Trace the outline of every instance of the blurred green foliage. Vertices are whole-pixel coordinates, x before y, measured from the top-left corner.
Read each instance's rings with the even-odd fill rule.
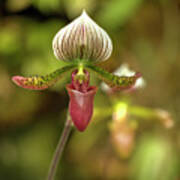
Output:
[[[68,96],[63,86],[70,81],[69,77],[64,78],[58,85],[45,91],[37,92],[25,90],[17,87],[11,81],[12,75],[21,75],[46,74],[64,65],[65,64],[54,57],[52,49],[52,39],[57,31],[81,13],[82,9],[86,9],[90,16],[108,32],[112,38],[114,47],[113,56],[101,65],[111,72],[125,62],[129,64],[132,68],[142,73],[147,85],[144,89],[129,93],[118,93],[114,95],[107,95],[101,90],[99,81],[92,76],[90,80],[100,88],[96,96],[93,120],[85,133],[79,133],[75,129],[72,133],[63,157],[58,169],[57,179],[74,180],[88,179],[93,180],[105,179],[110,180],[125,180],[129,179],[136,180],[175,180],[180,179],[180,159],[179,155],[180,149],[180,128],[179,124],[180,112],[180,84],[178,80],[180,76],[180,53],[179,49],[180,35],[180,19],[179,0],[143,0],[102,0],[98,1],[92,0],[7,0],[0,2],[0,106],[0,180],[40,180],[45,179],[50,161],[63,127],[68,104]],[[119,107],[120,116],[116,117],[116,107]],[[122,106],[118,106],[119,102]]]

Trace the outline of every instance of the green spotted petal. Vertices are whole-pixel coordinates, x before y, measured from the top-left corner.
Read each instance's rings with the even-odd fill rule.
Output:
[[[94,73],[102,80],[108,84],[111,88],[113,88],[121,90],[130,88],[135,85],[137,79],[141,77],[141,74],[139,73],[135,73],[135,75],[131,76],[118,76],[108,72],[101,68],[92,64],[88,63],[87,63],[83,65],[85,66],[85,67]]]
[[[12,81],[17,85],[21,87],[26,89],[37,90],[43,90],[48,88],[53,85],[54,85],[54,83],[61,79],[66,73],[76,68],[76,66],[77,65],[73,64],[61,68],[47,75],[43,76],[39,76],[39,75],[28,77],[18,76],[14,76],[12,77]]]

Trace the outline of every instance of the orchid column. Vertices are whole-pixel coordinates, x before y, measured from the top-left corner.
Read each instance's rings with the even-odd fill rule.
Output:
[[[11,79],[19,86],[27,89],[36,90],[42,90],[47,88],[51,86],[67,74],[67,72],[71,71],[71,83],[65,86],[68,92],[70,98],[69,109],[70,118],[68,118],[61,138],[56,151],[52,164],[50,171],[49,180],[53,179],[59,158],[61,154],[66,141],[70,131],[71,124],[71,120],[76,128],[80,131],[84,131],[87,127],[92,117],[93,113],[93,103],[94,97],[97,91],[97,87],[93,86],[90,86],[90,73],[94,73],[114,90],[128,89],[133,87],[137,79],[141,76],[139,72],[132,76],[120,76],[114,75],[97,66],[96,63],[98,62],[107,60],[110,56],[112,52],[112,44],[111,40],[106,32],[100,27],[83,11],[80,17],[76,19],[71,23],[59,31],[56,35],[53,40],[53,47],[54,53],[57,59],[65,61],[68,64],[62,68],[55,71],[47,75],[43,76],[33,76],[29,77],[15,76]]]

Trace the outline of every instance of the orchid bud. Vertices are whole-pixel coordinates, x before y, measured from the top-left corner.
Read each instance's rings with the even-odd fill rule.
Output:
[[[166,128],[172,128],[174,125],[174,120],[173,120],[171,115],[168,111],[161,109],[155,109],[155,112],[157,116],[160,120],[161,122],[165,127]]]
[[[111,40],[106,32],[100,27],[89,17],[85,11],[84,10],[80,17],[76,19],[71,23],[65,27],[60,30],[56,35],[53,40],[53,48],[56,58],[65,61],[72,61],[78,59],[82,59],[92,61],[103,61],[109,58],[112,52],[112,44]]]
[[[123,158],[128,158],[131,154],[133,150],[135,141],[136,131],[136,124],[131,121],[130,122],[128,111],[129,113],[128,104],[124,102],[119,102],[114,106],[113,110],[111,126],[110,127],[112,142],[119,155]]]

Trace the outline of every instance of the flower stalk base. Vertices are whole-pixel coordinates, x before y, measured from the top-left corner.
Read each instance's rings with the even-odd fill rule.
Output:
[[[72,122],[70,117],[68,113],[66,122],[64,128],[64,129],[61,136],[58,144],[55,151],[53,159],[52,159],[48,174],[47,179],[48,180],[54,180],[54,179],[56,172],[58,164],[62,154],[67,141],[71,131],[72,127]]]

